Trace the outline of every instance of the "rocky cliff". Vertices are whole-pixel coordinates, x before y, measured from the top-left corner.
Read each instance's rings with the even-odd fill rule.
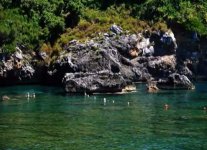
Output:
[[[37,82],[64,85],[66,92],[117,92],[122,90],[126,86],[139,81],[158,81],[162,80],[166,82],[176,73],[176,77],[182,77],[182,80],[176,80],[179,84],[172,83],[172,87],[178,85],[187,89],[190,89],[192,85],[189,80],[193,75],[190,69],[184,63],[180,63],[176,54],[176,51],[178,47],[175,37],[172,31],[162,32],[158,30],[154,31],[147,31],[147,30],[137,34],[132,34],[122,31],[121,27],[114,25],[111,26],[109,33],[104,33],[97,35],[97,37],[83,43],[75,40],[68,42],[63,51],[59,55],[59,56],[48,64],[44,61],[48,56],[44,53],[23,53],[18,46],[15,53],[2,58],[2,62],[0,65],[0,83],[5,84],[28,83],[32,81]],[[184,78],[187,82],[181,82]]]

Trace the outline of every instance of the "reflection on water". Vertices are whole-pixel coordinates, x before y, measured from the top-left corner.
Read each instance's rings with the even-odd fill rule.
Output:
[[[12,99],[0,102],[0,149],[61,149],[93,150],[112,149],[123,150],[127,149],[131,150],[144,149],[173,149],[177,150],[182,149],[207,149],[207,112],[203,109],[207,104],[207,87],[206,83],[198,83],[195,91],[161,91],[155,94],[147,94],[142,84],[137,85],[138,91],[135,93],[120,95],[103,95],[105,94],[87,96],[81,95],[65,95],[62,90],[56,87],[34,86],[20,86],[0,88],[0,96],[7,95]],[[28,98],[24,95],[28,93],[35,93],[35,98],[32,97]],[[168,110],[164,105],[169,105]]]

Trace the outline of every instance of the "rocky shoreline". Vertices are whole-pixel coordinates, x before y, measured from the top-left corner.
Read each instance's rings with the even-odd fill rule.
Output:
[[[104,33],[100,34],[95,38],[83,43],[75,40],[68,42],[68,44],[64,46],[64,50],[59,55],[48,62],[49,56],[44,52],[25,52],[21,46],[17,47],[15,53],[11,54],[2,54],[0,65],[0,85],[30,84],[32,83],[56,85],[60,85],[64,87],[66,92],[72,93],[81,92],[93,93],[96,92],[119,92],[127,86],[139,81],[156,83],[157,89],[170,89],[170,87],[181,89],[193,89],[194,87],[191,81],[195,77],[193,69],[198,62],[193,62],[195,58],[181,58],[178,49],[180,49],[175,37],[171,30],[164,32],[158,30],[150,31],[143,31],[142,33],[134,34],[129,34],[116,25],[112,25],[109,33]]]

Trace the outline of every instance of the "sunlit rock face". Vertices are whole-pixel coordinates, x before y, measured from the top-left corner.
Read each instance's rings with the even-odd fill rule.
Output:
[[[62,54],[56,62],[51,65],[50,69],[50,73],[53,73],[52,76],[60,77],[61,73],[61,80],[64,74],[70,82],[66,82],[65,79],[63,83],[67,92],[88,91],[103,91],[107,88],[100,88],[101,85],[97,86],[95,79],[99,79],[101,75],[96,72],[107,70],[109,74],[120,74],[120,76],[126,83],[130,82],[156,80],[157,81],[160,79],[167,79],[173,73],[180,72],[177,68],[177,59],[175,54],[177,47],[176,40],[172,31],[160,34],[154,32],[144,31],[142,33],[134,34],[126,34],[119,28],[114,29],[114,27],[110,30],[114,33],[105,33],[98,37],[84,43],[76,41],[69,42],[67,46],[65,46],[65,53]],[[87,83],[87,86],[82,87],[81,84],[84,84],[80,80]],[[116,79],[118,85],[122,83],[122,82]],[[120,90],[119,86],[113,86],[118,87],[117,90],[118,92]],[[77,77],[80,73],[83,77]],[[108,78],[108,82],[113,79]],[[93,89],[88,89],[88,87],[93,87]],[[115,88],[111,89],[111,91],[115,91]],[[73,84],[75,88],[71,88]],[[73,76],[73,73],[75,77],[69,78]],[[91,82],[89,85],[89,80]]]
[[[74,93],[78,92],[83,93],[89,93],[100,92],[98,93],[107,92],[121,92],[124,87],[126,86],[126,82],[122,76],[118,73],[111,73],[107,71],[103,72],[95,73],[67,73],[63,79],[63,84],[64,82],[66,92]]]
[[[52,84],[64,85],[67,92],[77,92],[86,90],[91,92],[100,91],[102,92],[111,90],[112,91],[119,91],[124,87],[132,82],[145,81],[151,81],[149,80],[157,81],[161,79],[166,80],[172,73],[178,73],[181,75],[185,75],[189,77],[192,73],[187,65],[177,64],[176,50],[177,48],[176,40],[172,31],[163,32],[159,31],[150,31],[146,30],[136,34],[130,34],[126,32],[120,27],[114,24],[110,29],[110,33],[104,33],[97,35],[97,37],[84,42],[80,42],[76,40],[70,41],[64,46],[64,50],[56,57],[52,59],[49,63],[44,63],[41,68],[37,68],[35,64],[41,62],[45,62],[51,58],[44,52],[35,53],[34,55],[30,53],[23,53],[19,48],[5,60],[0,65],[0,80],[10,81],[10,79],[21,82],[26,81],[30,81],[36,78],[37,76],[43,79],[42,82],[46,82]],[[44,69],[43,74],[38,75],[38,71]],[[104,76],[101,72],[103,72],[107,71]],[[75,89],[71,88],[74,83]],[[81,82],[78,80],[84,80]]]

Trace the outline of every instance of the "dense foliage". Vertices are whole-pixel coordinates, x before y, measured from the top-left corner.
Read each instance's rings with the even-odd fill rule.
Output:
[[[12,51],[16,45],[23,45],[28,49],[57,50],[61,50],[61,47],[70,40],[77,38],[83,40],[95,36],[100,32],[105,31],[109,28],[110,24],[116,23],[120,25],[125,29],[131,31],[138,31],[142,29],[147,28],[149,23],[161,22],[172,23],[178,23],[190,31],[195,31],[202,35],[207,35],[207,2],[203,0],[129,0],[118,0],[120,1],[112,0],[0,0],[0,48],[7,51]],[[139,21],[144,20],[146,21]]]
[[[80,5],[79,5],[73,1],[69,0],[1,0],[0,7],[0,43],[2,48],[6,48],[8,49],[17,44],[26,46],[29,48],[34,48],[38,46],[43,42],[54,42],[58,37],[60,33],[62,33],[67,26],[72,26],[76,25],[79,20]]]

